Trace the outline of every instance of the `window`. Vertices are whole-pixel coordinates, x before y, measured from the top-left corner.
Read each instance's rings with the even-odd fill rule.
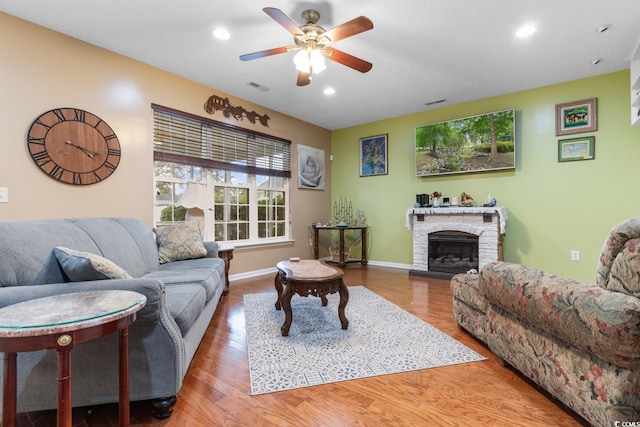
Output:
[[[206,238],[237,245],[275,242],[289,240],[289,235],[290,141],[284,140],[180,112],[152,104],[154,111],[154,161],[156,196],[155,222],[159,225],[194,219],[200,221]]]

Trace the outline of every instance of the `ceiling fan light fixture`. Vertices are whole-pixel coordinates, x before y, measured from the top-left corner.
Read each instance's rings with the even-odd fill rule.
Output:
[[[319,12],[310,9],[303,12],[302,17],[305,24],[299,26],[288,17],[282,10],[271,7],[266,7],[262,10],[292,35],[294,44],[241,55],[239,59],[243,61],[247,61],[274,55],[297,51],[293,58],[298,74],[296,85],[305,86],[310,83],[312,74],[318,74],[326,69],[325,57],[332,61],[346,66],[361,73],[365,73],[371,70],[372,64],[359,58],[328,46],[336,42],[373,29],[373,22],[368,18],[360,16],[337,26],[327,31],[316,23],[320,17]]]
[[[302,72],[309,73],[318,74],[326,68],[323,54],[319,50],[315,49],[308,51],[306,49],[302,49],[294,56],[293,61],[296,66],[297,70]]]
[[[294,56],[293,61],[296,66],[296,70],[303,72],[310,73],[310,61],[309,54],[305,49],[301,50]]]
[[[314,74],[318,74],[322,71],[326,69],[325,61],[324,56],[319,50],[315,49],[309,53],[310,64]]]

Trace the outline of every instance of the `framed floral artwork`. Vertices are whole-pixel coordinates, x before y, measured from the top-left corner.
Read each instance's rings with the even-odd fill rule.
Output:
[[[597,98],[592,98],[579,101],[559,104],[556,104],[556,136],[596,131],[597,129]]]
[[[362,177],[388,174],[388,134],[384,134],[380,135],[360,138],[360,176]]]
[[[323,190],[325,189],[325,154],[324,150],[297,144],[298,164],[298,188],[306,189]]]

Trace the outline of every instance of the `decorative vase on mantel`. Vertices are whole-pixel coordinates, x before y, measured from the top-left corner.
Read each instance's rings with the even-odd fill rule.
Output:
[[[432,207],[436,208],[439,207],[439,197],[433,197],[432,203]]]

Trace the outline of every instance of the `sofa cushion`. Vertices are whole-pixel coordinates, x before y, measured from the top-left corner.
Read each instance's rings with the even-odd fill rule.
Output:
[[[203,257],[207,255],[207,251],[203,243],[200,229],[198,223],[193,221],[188,221],[183,223],[171,225],[161,226],[154,229],[159,251],[159,260],[160,264],[180,260]]]
[[[155,278],[161,281],[167,285],[178,283],[183,283],[198,284],[205,290],[206,296],[208,302],[220,286],[224,286],[224,261],[219,258],[200,258],[186,260],[176,261],[169,263],[161,264],[158,269],[144,276],[147,278]]]
[[[95,254],[75,250],[60,246],[54,248],[55,255],[63,270],[70,280],[75,282],[80,281],[100,280],[109,279],[130,279],[131,277],[125,270],[109,260],[105,258]]]
[[[203,287],[198,285],[184,283],[180,284],[175,284],[165,287],[166,306],[179,328],[183,336],[188,332],[204,308],[206,301],[206,295]]]
[[[115,263],[126,270],[130,275],[137,278],[155,269],[159,265],[158,250],[153,231],[142,221],[132,218],[78,218],[66,220],[78,229],[76,234],[88,236],[97,248],[97,250],[61,242],[53,246],[65,246],[80,250],[99,254]]]

